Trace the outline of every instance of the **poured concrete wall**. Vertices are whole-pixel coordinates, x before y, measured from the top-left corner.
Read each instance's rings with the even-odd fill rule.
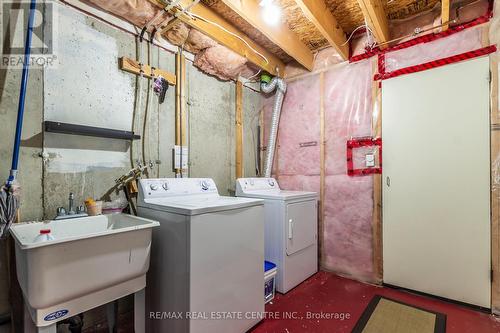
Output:
[[[53,38],[56,43],[57,60],[55,67],[30,70],[21,153],[19,182],[22,187],[21,219],[25,221],[52,218],[58,206],[66,206],[69,192],[75,193],[76,202],[80,203],[87,197],[99,198],[108,193],[112,200],[117,194],[110,190],[118,177],[130,169],[133,161],[142,157],[142,144],[140,140],[131,144],[127,141],[48,133],[42,133],[42,121],[47,120],[118,129],[131,130],[135,111],[135,131],[145,137],[146,160],[155,163],[149,177],[172,177],[172,150],[175,134],[175,88],[171,86],[163,104],[159,105],[154,95],[150,102],[146,131],[142,133],[149,80],[143,79],[143,106],[135,108],[137,76],[118,70],[118,57],[137,58],[136,40],[132,35],[59,3],[56,12],[57,23],[53,35],[46,33],[47,38]],[[214,177],[221,193],[226,194],[234,188],[235,140],[234,136],[235,94],[235,82],[223,82],[202,73],[188,62],[186,93],[190,149],[190,177]],[[7,178],[10,165],[19,92],[20,70],[0,70],[0,134],[0,181]],[[244,152],[245,174],[255,175],[255,143],[251,136],[256,130],[260,108],[260,97],[257,92],[244,88]],[[153,66],[175,73],[175,55],[155,46],[151,50]],[[5,243],[2,242],[0,260],[0,314],[8,310],[5,258]],[[104,311],[94,311],[87,315],[86,327],[90,329],[98,321],[104,318]],[[149,48],[144,44],[144,60]]]

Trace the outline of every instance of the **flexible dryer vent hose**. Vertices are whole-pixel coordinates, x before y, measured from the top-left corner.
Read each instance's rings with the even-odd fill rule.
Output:
[[[264,177],[271,177],[275,149],[276,145],[277,135],[281,111],[283,101],[287,86],[284,80],[275,76],[269,83],[263,82],[261,84],[261,88],[262,92],[266,93],[270,93],[277,89],[276,93],[272,116],[269,136],[267,148],[267,152],[264,165]]]

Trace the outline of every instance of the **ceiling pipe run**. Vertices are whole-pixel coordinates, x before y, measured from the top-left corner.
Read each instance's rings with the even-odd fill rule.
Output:
[[[271,177],[275,149],[276,145],[277,135],[280,117],[284,96],[286,92],[287,86],[284,80],[278,77],[275,77],[270,80],[265,80],[266,76],[263,76],[261,83],[261,91],[265,93],[272,93],[276,88],[276,93],[271,122],[270,130],[264,167],[264,177]]]

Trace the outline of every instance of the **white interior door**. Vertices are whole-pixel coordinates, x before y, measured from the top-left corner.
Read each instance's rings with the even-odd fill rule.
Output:
[[[382,95],[383,179],[383,266],[385,283],[399,286],[479,306],[490,307],[490,175],[489,60],[487,56],[422,72],[398,77],[383,81]]]

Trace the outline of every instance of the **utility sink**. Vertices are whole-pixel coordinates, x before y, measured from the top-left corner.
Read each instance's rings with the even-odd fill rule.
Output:
[[[11,225],[11,233],[15,240],[16,259],[18,279],[25,298],[25,302],[35,325],[39,327],[54,325],[59,321],[127,295],[143,290],[146,285],[146,274],[149,268],[152,228],[159,226],[158,222],[125,214],[113,214],[44,222],[30,222]],[[50,229],[52,236],[56,239],[43,242],[33,242],[42,229]]]

